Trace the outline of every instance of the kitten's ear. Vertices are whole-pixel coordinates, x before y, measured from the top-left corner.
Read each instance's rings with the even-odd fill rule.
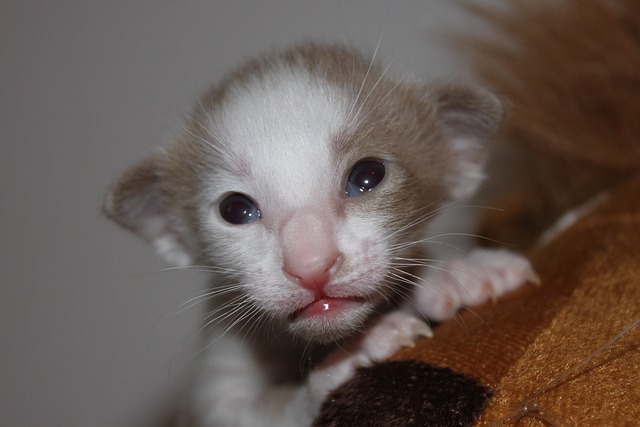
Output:
[[[172,203],[163,187],[156,157],[151,157],[136,165],[123,174],[109,190],[104,200],[103,211],[108,217],[120,225],[132,231],[151,243],[161,257],[170,264],[178,266],[186,266],[193,262],[195,253],[192,239],[176,206]]]
[[[474,193],[484,178],[484,166],[487,155],[489,142],[499,127],[504,114],[502,104],[497,96],[486,90],[476,87],[457,85],[444,85],[431,90],[431,97],[435,101],[437,122],[450,142],[450,146],[453,157],[447,179],[451,197],[456,200],[465,198]]]

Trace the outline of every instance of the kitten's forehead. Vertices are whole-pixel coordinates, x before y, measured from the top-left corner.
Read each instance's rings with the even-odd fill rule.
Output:
[[[216,131],[232,164],[230,170],[241,179],[249,179],[262,191],[270,191],[279,194],[261,194],[264,197],[278,198],[282,201],[303,203],[319,196],[318,192],[325,191],[335,176],[335,137],[344,129],[349,107],[349,98],[342,90],[319,77],[312,75],[302,67],[283,67],[276,67],[265,74],[258,75],[233,88],[222,110],[216,112],[214,120]]]

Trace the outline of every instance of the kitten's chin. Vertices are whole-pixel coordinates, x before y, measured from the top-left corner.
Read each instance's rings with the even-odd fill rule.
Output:
[[[366,300],[341,298],[325,298],[316,301],[295,313],[290,320],[289,330],[294,334],[318,343],[327,343],[340,340],[362,329],[374,306]]]

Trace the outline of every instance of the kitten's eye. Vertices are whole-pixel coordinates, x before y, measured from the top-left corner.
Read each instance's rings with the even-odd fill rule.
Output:
[[[261,212],[253,201],[243,194],[238,193],[234,193],[225,198],[219,205],[220,214],[224,220],[232,224],[240,225],[241,224],[247,224],[259,220],[261,217]]]
[[[346,195],[349,197],[353,197],[362,195],[370,191],[374,188],[381,182],[385,175],[385,167],[383,163],[376,161],[362,161],[353,168],[347,180],[346,187]]]

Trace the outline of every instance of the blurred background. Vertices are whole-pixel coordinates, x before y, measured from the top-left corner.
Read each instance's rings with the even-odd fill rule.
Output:
[[[202,305],[184,310],[182,305],[206,287],[206,277],[191,271],[162,271],[166,267],[142,241],[111,224],[99,214],[104,190],[122,171],[174,136],[197,96],[225,72],[256,53],[308,39],[348,42],[371,54],[380,41],[379,57],[399,75],[409,74],[417,78],[465,80],[469,78],[461,60],[445,44],[442,35],[467,31],[472,20],[450,0],[368,0],[184,1],[3,0],[0,6],[0,139],[2,146],[0,154],[0,278],[0,425],[13,427],[52,426],[151,426],[200,346],[196,337]]]

